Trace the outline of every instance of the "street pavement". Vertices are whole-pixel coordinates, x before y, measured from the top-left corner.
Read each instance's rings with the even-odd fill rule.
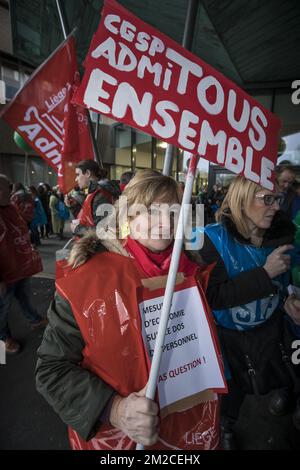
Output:
[[[40,394],[36,391],[34,373],[36,362],[36,352],[42,340],[43,330],[31,331],[30,327],[20,311],[17,302],[14,302],[9,318],[9,322],[13,337],[21,343],[22,349],[19,354],[6,357],[6,364],[0,366],[0,450],[7,450],[64,450],[69,449],[66,426],[60,419]],[[67,240],[61,241],[52,236],[48,239],[42,240],[42,244],[39,250],[42,256],[44,271],[31,279],[32,291],[32,302],[41,316],[46,316],[48,307],[54,294],[55,262],[55,252],[63,247]]]

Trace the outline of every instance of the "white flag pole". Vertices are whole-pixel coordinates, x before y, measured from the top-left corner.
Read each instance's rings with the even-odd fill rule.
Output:
[[[164,297],[159,326],[149,377],[146,393],[146,397],[153,400],[155,395],[159,373],[160,364],[163,350],[165,335],[169,317],[176,279],[183,242],[184,233],[187,223],[187,219],[189,211],[188,209],[191,199],[194,180],[199,157],[186,152],[184,153],[190,157],[190,161],[186,181],[178,223],[171,260]],[[135,450],[143,450],[144,446],[138,443]]]
[[[199,0],[189,0],[187,8],[183,38],[182,42],[182,46],[186,49],[190,51],[192,48],[194,34],[199,5]],[[168,144],[165,154],[163,172],[164,175],[171,175],[172,173],[173,158],[174,148],[171,144]]]

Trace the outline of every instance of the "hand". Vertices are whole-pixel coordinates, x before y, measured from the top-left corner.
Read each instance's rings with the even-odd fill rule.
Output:
[[[289,250],[293,249],[293,245],[283,245],[272,252],[267,258],[265,265],[263,266],[270,278],[272,279],[283,273],[284,273],[290,269],[291,260],[291,256],[283,253]]]
[[[132,440],[143,445],[148,446],[155,444],[158,439],[158,425],[159,421],[158,414],[158,405],[152,400],[145,397],[146,389],[146,385],[143,389],[124,398],[118,395],[114,399],[111,409],[110,416],[110,421],[113,426],[121,430]]]
[[[7,287],[6,289],[6,284],[4,282],[0,282],[0,297],[3,297],[6,293]]]
[[[284,305],[284,308],[286,312],[292,319],[297,325],[300,325],[300,300],[296,298],[295,294],[291,294],[287,299]]]
[[[79,219],[74,219],[73,221],[72,219],[70,226],[72,233],[74,233],[76,228],[79,224]]]
[[[64,198],[64,204],[68,207],[72,206],[71,205],[71,203],[68,195],[65,195]]]

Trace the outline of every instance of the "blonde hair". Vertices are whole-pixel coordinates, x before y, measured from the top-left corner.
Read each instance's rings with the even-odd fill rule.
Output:
[[[125,210],[136,204],[141,204],[148,208],[155,201],[163,202],[181,203],[182,197],[182,191],[176,181],[172,177],[163,175],[156,170],[145,169],[137,172],[127,185],[121,197],[115,204],[116,211],[117,233],[117,238],[122,239],[119,224],[119,214],[126,216]],[[131,217],[127,216],[127,221],[129,221]]]
[[[164,203],[181,203],[182,196],[182,192],[177,183],[173,178],[166,176],[155,170],[147,170],[138,171],[132,180],[128,183],[120,199],[116,201],[115,206],[116,212],[115,217],[107,218],[108,222],[116,225],[114,233],[117,239],[117,249],[122,251],[121,245],[119,241],[123,238],[122,233],[122,227],[119,226],[120,218],[120,213],[128,224],[130,220],[126,210],[135,204],[141,204],[149,208],[154,201],[158,201]],[[101,241],[97,236],[95,230],[90,230],[85,236],[76,242],[71,251],[68,261],[68,266],[75,268],[83,264],[99,250],[104,249]]]
[[[226,217],[232,220],[238,231],[245,239],[249,238],[249,230],[246,221],[245,212],[251,204],[256,193],[264,188],[242,176],[237,176],[232,182],[220,208],[216,215],[216,221],[221,222],[223,217]]]

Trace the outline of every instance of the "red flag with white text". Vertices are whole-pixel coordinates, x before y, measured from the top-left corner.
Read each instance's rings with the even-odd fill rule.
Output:
[[[75,166],[78,161],[85,159],[94,159],[93,147],[88,125],[86,110],[81,107],[70,104],[75,85],[79,85],[79,79],[74,38],[70,35],[32,75],[15,97],[5,106],[0,115],[7,123],[21,135],[24,139],[58,174],[58,181],[63,192],[69,191],[75,184]]]
[[[75,169],[77,163],[82,160],[90,159],[94,159],[93,149],[88,126],[87,112],[83,107],[72,104],[71,101],[73,96],[74,90],[80,83],[80,79],[79,72],[75,72],[74,84],[71,91],[68,96],[68,100],[65,106],[64,129],[64,143],[62,148],[61,171],[62,176],[59,176],[58,183],[64,194],[74,187]]]

